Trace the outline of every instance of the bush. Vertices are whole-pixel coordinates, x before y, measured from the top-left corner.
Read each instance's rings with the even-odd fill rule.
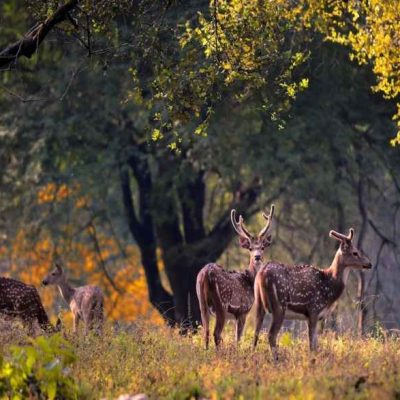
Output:
[[[42,336],[31,340],[31,345],[15,346],[10,346],[7,355],[0,355],[0,398],[24,399],[26,398],[41,399],[74,399],[78,398],[78,387],[71,375],[71,371],[70,367],[75,360],[75,355],[71,344],[64,339],[58,334],[47,338]]]

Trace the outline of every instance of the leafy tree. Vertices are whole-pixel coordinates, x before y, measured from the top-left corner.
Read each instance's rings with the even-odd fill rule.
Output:
[[[226,160],[225,154],[219,154],[210,159],[203,149],[207,150],[207,138],[202,143],[190,139],[190,126],[196,126],[196,119],[192,119],[189,112],[207,99],[203,92],[195,92],[197,79],[181,80],[176,78],[181,69],[193,62],[193,50],[180,56],[181,43],[168,33],[178,23],[172,14],[162,30],[152,37],[155,42],[148,55],[142,53],[142,47],[129,49],[126,55],[137,61],[131,72],[133,76],[134,90],[128,75],[129,62],[123,60],[107,64],[103,59],[93,56],[88,73],[82,71],[67,84],[69,91],[61,96],[65,105],[61,108],[50,102],[45,110],[52,115],[47,119],[39,118],[40,102],[21,107],[20,112],[5,115],[4,120],[15,125],[25,139],[23,162],[20,166],[20,175],[37,183],[42,179],[44,170],[48,180],[52,173],[67,183],[71,174],[93,173],[81,169],[81,165],[101,164],[112,168],[119,178],[123,196],[123,203],[130,231],[140,248],[148,284],[150,300],[169,321],[181,323],[199,321],[199,313],[195,290],[195,278],[202,265],[218,258],[233,237],[229,219],[229,206],[206,225],[203,214],[206,203],[206,180],[211,173],[217,174],[226,162],[232,167],[232,160]],[[251,171],[236,172],[234,178],[225,166],[226,177],[230,179],[223,186],[230,194],[227,199],[229,204],[236,207],[246,215],[250,215],[261,189],[259,175]],[[52,71],[51,66],[61,57],[49,46],[49,70],[37,72],[26,84],[32,94],[36,87],[43,88],[42,82],[52,76],[55,82],[63,82],[64,71]],[[149,141],[149,134],[155,132],[158,128],[172,146],[179,137],[187,136],[177,155]],[[156,251],[158,245],[161,249],[166,272],[173,297],[163,287],[159,274]],[[130,38],[138,28],[134,23],[129,27],[123,24],[115,40],[120,43],[124,34]],[[282,70],[270,72],[271,84],[279,89]],[[226,92],[224,98],[225,104],[240,107],[235,97]],[[286,90],[276,93],[273,100],[286,102]],[[9,149],[21,143],[21,136],[11,138]],[[138,196],[137,205],[133,200],[132,177],[136,185]],[[56,84],[44,92],[41,88],[41,95],[48,99]],[[280,60],[287,59],[288,68],[292,68],[288,51]],[[37,129],[46,132],[37,144]],[[70,94],[74,87],[79,88],[78,99]],[[96,103],[87,104],[87,96],[99,99]],[[277,184],[277,191],[271,191],[273,197],[283,189]],[[210,88],[215,82],[205,79],[205,85]],[[193,93],[194,99],[185,111],[186,104]],[[33,178],[27,171],[39,171]],[[244,146],[237,140],[238,149]],[[101,103],[103,112],[97,113]],[[174,79],[165,78],[166,73]],[[85,129],[79,121],[84,121]]]
[[[293,16],[303,25],[315,28],[324,34],[327,40],[350,47],[350,58],[357,61],[361,65],[370,63],[377,80],[372,86],[373,91],[380,92],[384,95],[384,98],[398,100],[400,85],[399,56],[399,31],[400,3],[395,0],[390,0],[383,2],[377,0],[359,1],[355,0],[347,1],[324,1],[306,0],[299,3],[293,10]],[[400,132],[391,141],[391,145],[400,144]],[[397,104],[397,111],[394,115],[393,120],[400,120],[400,106]]]

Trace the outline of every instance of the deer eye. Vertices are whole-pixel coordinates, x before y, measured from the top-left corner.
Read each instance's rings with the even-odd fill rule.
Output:
[[[57,274],[54,272],[53,271],[51,275],[53,275],[53,276]]]
[[[249,250],[250,251],[254,250],[253,249],[250,245]]]
[[[358,256],[358,253],[356,252],[351,253],[354,255],[352,256]]]

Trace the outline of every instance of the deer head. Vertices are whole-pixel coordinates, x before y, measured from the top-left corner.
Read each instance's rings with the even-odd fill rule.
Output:
[[[334,238],[340,241],[340,246],[336,253],[336,257],[339,263],[344,267],[350,267],[360,269],[370,269],[372,266],[370,259],[359,249],[352,243],[352,241],[354,234],[354,229],[350,228],[348,236],[337,232],[333,230],[330,231],[329,235]]]
[[[265,226],[261,230],[257,236],[253,236],[244,225],[244,221],[242,216],[240,214],[238,221],[236,218],[236,210],[232,208],[231,215],[231,221],[233,226],[235,230],[239,236],[239,243],[241,247],[250,250],[250,266],[258,269],[262,265],[263,255],[265,248],[271,245],[272,241],[271,236],[268,232],[271,224],[272,218],[274,211],[274,205],[271,205],[270,211],[268,215],[264,213],[262,215],[267,221]]]
[[[61,283],[65,278],[64,271],[60,264],[59,263],[55,263],[55,268],[43,279],[42,284],[46,286],[49,285],[57,285]]]

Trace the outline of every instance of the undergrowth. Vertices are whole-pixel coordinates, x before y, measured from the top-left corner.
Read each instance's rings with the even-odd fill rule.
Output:
[[[368,399],[398,399],[400,395],[400,343],[399,339],[382,335],[362,339],[347,335],[335,336],[332,332],[321,335],[318,353],[310,355],[305,335],[295,339],[288,331],[280,336],[280,361],[273,362],[264,336],[255,352],[251,349],[252,330],[250,326],[238,349],[233,341],[233,330],[228,329],[224,334],[225,342],[218,352],[212,346],[209,351],[204,350],[201,334],[183,337],[175,330],[142,324],[116,333],[109,327],[103,337],[89,336],[85,338],[68,336],[66,340],[71,346],[73,354],[68,371],[71,387],[76,384],[76,397],[84,399],[114,398],[123,393],[146,393],[151,399],[195,399],[200,398],[223,399]],[[12,359],[14,348],[7,344],[3,346],[3,360]],[[51,384],[58,389],[63,386]],[[64,370],[60,368],[61,378]]]

